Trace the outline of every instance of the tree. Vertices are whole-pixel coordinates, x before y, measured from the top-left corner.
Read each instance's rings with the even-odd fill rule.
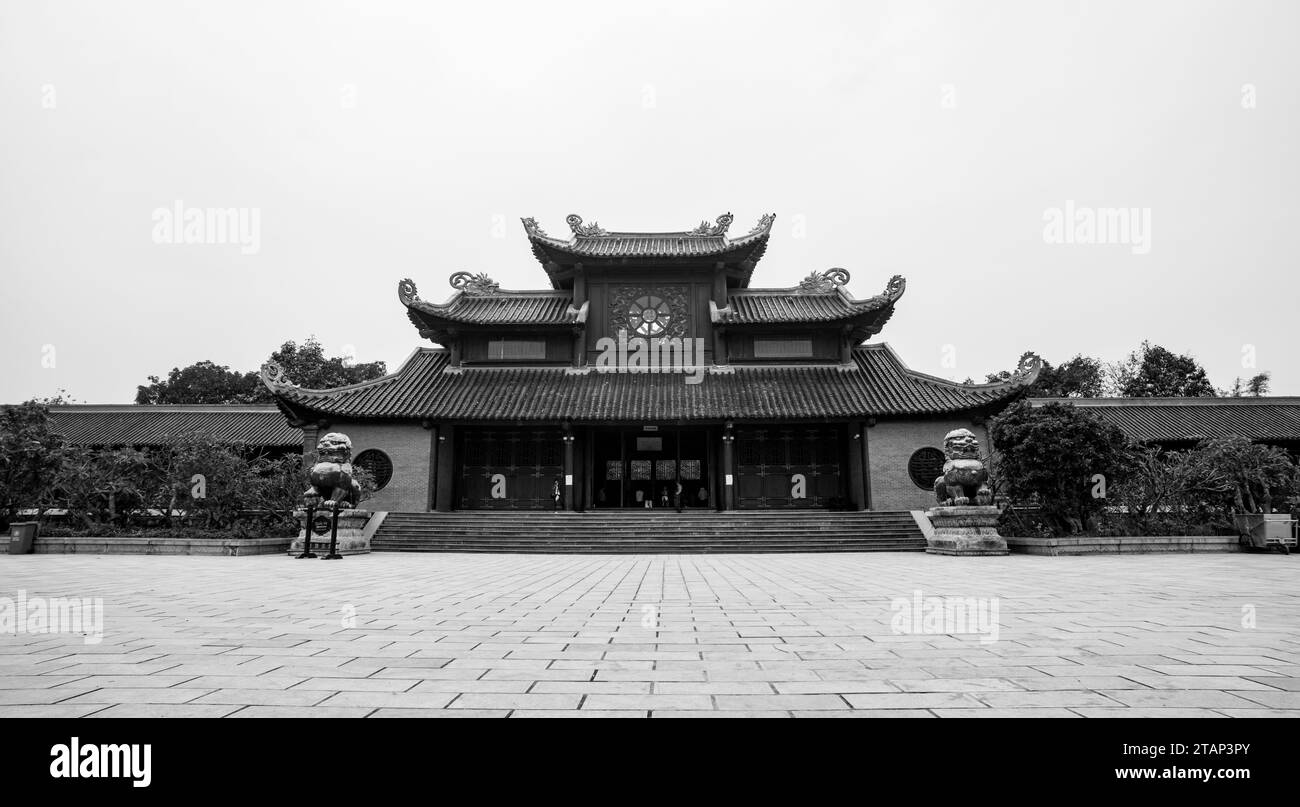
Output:
[[[158,376],[150,376],[148,385],[138,386],[135,404],[223,404],[248,403],[257,400],[261,386],[256,374],[232,371],[229,367],[204,360],[184,368],[172,368],[166,380],[160,380]]]
[[[67,507],[69,521],[89,530],[94,525],[126,523],[132,510],[143,504],[150,477],[147,454],[135,448],[98,449],[76,446],[66,450],[55,482],[61,502]]]
[[[1271,374],[1266,371],[1253,376],[1248,383],[1247,388],[1250,395],[1254,397],[1261,397],[1267,394],[1270,390],[1270,384]]]
[[[999,454],[998,475],[1012,501],[1039,504],[1050,527],[1058,533],[1076,533],[1090,526],[1107,501],[1098,491],[1115,482],[1121,475],[1128,447],[1124,436],[1116,426],[1081,408],[1069,404],[1055,403],[1035,408],[1022,399],[990,422],[990,433],[994,448]]]
[[[259,370],[241,373],[207,360],[182,368],[173,368],[165,381],[150,375],[148,385],[139,385],[135,402],[139,404],[213,404],[270,403],[274,398],[261,382]],[[289,340],[271,354],[270,359],[281,365],[289,379],[300,386],[312,389],[324,389],[356,383],[380,377],[387,372],[385,363],[381,361],[361,364],[350,363],[350,357],[326,357],[320,343],[312,335],[301,345]]]
[[[299,386],[310,389],[325,389],[358,383],[380,377],[387,372],[385,363],[381,361],[359,364],[350,363],[350,357],[326,357],[322,346],[313,335],[300,345],[288,340],[279,349],[271,354],[270,359],[280,365],[288,379]],[[271,397],[259,383],[259,389],[263,392],[265,400],[270,401]]]
[[[1119,396],[1132,398],[1151,397],[1214,397],[1216,392],[1204,369],[1191,356],[1175,354],[1163,347],[1144,341],[1138,350],[1134,351],[1123,361],[1109,366],[1113,384]]]
[[[41,508],[54,488],[54,482],[62,461],[64,443],[61,435],[51,432],[48,408],[34,400],[19,405],[4,407],[0,412],[0,528],[6,528],[22,508]]]
[[[1286,506],[1289,498],[1296,496],[1299,477],[1296,465],[1285,450],[1277,447],[1253,443],[1244,437],[1229,436],[1202,441],[1189,456],[1191,477],[1195,480],[1193,494],[1230,524],[1232,513],[1266,513]]]
[[[1233,385],[1230,389],[1218,391],[1219,396],[1238,398],[1247,396],[1256,397],[1261,397],[1269,393],[1271,374],[1267,371],[1258,374],[1245,381],[1239,376],[1234,379]]]
[[[1037,380],[1027,390],[1028,397],[1074,398],[1079,397],[1100,397],[1105,390],[1102,361],[1079,354],[1058,366],[1054,366],[1044,360]],[[1013,374],[1006,370],[989,374],[985,378],[990,383],[1004,382],[1010,380]]]

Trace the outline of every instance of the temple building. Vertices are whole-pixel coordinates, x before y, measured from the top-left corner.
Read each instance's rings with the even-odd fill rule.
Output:
[[[324,391],[300,388],[275,365],[263,367],[263,379],[290,425],[302,429],[306,455],[325,431],[343,431],[353,440],[354,462],[370,470],[379,486],[368,508],[400,512],[555,508],[573,510],[660,507],[681,488],[683,506],[718,510],[789,509],[917,510],[932,505],[946,431],[970,427],[987,446],[986,420],[1026,390],[1038,375],[1039,361],[1027,358],[1007,383],[962,385],[910,370],[887,344],[874,341],[892,316],[907,287],[902,277],[882,278],[880,294],[858,300],[845,291],[849,273],[839,268],[813,273],[788,288],[752,288],[750,278],[768,246],[775,216],[764,215],[750,231],[733,237],[730,213],[681,232],[610,232],[570,214],[566,237],[549,236],[534,219],[523,219],[524,230],[549,287],[508,291],[486,276],[459,272],[450,277],[454,292],[443,303],[424,300],[411,279],[398,283],[398,299],[419,336],[433,344],[418,347],[394,373],[368,382]]]

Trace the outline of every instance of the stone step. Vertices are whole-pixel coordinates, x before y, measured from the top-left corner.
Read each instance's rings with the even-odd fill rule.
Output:
[[[372,541],[374,551],[636,554],[640,553],[924,551],[926,540],[907,511],[832,512],[828,511],[778,511],[689,512],[628,510],[585,513],[536,511],[464,511],[453,513],[390,513]]]

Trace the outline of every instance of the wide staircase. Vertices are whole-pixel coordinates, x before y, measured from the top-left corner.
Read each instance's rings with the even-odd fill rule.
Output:
[[[544,553],[729,553],[923,551],[927,542],[908,511],[845,512],[812,510],[796,511],[715,511],[631,510],[577,513],[538,511],[497,511],[389,513],[371,541],[373,551]]]

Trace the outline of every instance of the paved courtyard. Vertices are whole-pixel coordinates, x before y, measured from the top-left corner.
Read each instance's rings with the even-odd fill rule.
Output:
[[[89,644],[81,634],[29,632],[10,623],[0,635],[0,716],[353,717],[762,716],[986,717],[991,716],[1299,716],[1300,703],[1300,558],[1271,555],[948,558],[914,554],[875,554],[619,556],[376,554],[327,563],[268,556],[243,558],[44,555],[0,557],[0,617],[52,597],[103,598],[103,641]],[[975,598],[945,621],[942,598]]]

